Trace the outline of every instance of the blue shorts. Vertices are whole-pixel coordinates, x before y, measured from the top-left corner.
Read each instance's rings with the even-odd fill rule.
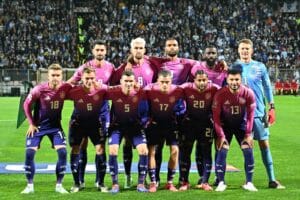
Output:
[[[123,137],[124,137],[130,141],[132,143],[134,147],[136,147],[141,144],[147,144],[147,140],[144,131],[137,127],[119,127],[119,129],[116,129],[112,130],[110,135],[108,143],[109,145],[113,145],[117,144],[118,145],[120,144]]]
[[[267,128],[265,127],[265,123],[262,117],[256,117],[254,118],[253,129],[253,135],[254,133],[253,138],[256,140],[268,140],[269,138],[269,128]]]
[[[44,136],[48,136],[52,144],[52,148],[53,147],[57,145],[66,145],[66,140],[65,135],[62,129],[60,128],[51,128],[53,129],[49,129],[39,130],[39,132],[36,132],[33,137],[26,137],[26,146],[27,148],[32,147],[40,147],[40,144]]]

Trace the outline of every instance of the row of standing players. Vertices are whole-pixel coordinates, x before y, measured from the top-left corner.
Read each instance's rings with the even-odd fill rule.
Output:
[[[71,168],[75,183],[70,192],[78,192],[80,188],[84,186],[84,173],[87,157],[86,152],[87,138],[82,135],[89,136],[96,147],[96,185],[103,192],[108,191],[103,182],[106,169],[105,142],[104,138],[110,122],[109,155],[109,163],[113,184],[111,192],[115,193],[119,192],[117,164],[117,155],[121,136],[125,135],[124,160],[127,187],[131,182],[130,172],[133,144],[139,152],[139,179],[137,187],[138,192],[155,192],[159,181],[159,171],[162,158],[161,151],[165,140],[170,146],[170,158],[168,166],[168,179],[165,188],[173,191],[177,191],[173,183],[179,152],[180,184],[180,190],[185,190],[189,188],[188,174],[190,166],[190,156],[194,141],[197,141],[196,160],[198,170],[201,177],[197,186],[205,190],[211,190],[208,180],[211,167],[211,149],[213,138],[212,111],[203,109],[210,108],[214,94],[210,91],[198,99],[193,95],[189,97],[178,92],[166,98],[166,102],[158,98],[162,90],[178,90],[176,86],[171,83],[195,90],[201,95],[200,85],[206,90],[208,80],[219,86],[223,86],[227,75],[227,67],[225,61],[217,62],[217,49],[213,46],[206,47],[203,62],[196,61],[177,57],[179,49],[176,39],[171,38],[166,41],[165,48],[166,58],[149,57],[145,55],[145,39],[137,38],[131,41],[131,58],[115,70],[112,64],[105,61],[106,47],[102,41],[95,41],[92,50],[94,59],[79,67],[73,76],[68,82],[74,84],[82,79],[82,86],[77,86],[70,89],[69,84],[58,84],[59,74],[52,73],[56,68],[50,69],[48,73],[49,83],[37,86],[31,91],[24,104],[24,109],[30,125],[27,132],[25,170],[28,183],[22,193],[33,193],[34,156],[43,136],[48,135],[58,153],[58,159],[56,171],[57,177],[56,192],[67,193],[61,184],[66,164],[66,157],[65,142],[60,125],[60,116],[64,98],[74,99],[74,111],[72,115],[70,124]],[[216,191],[224,191],[226,187],[224,177],[226,162],[226,156],[233,133],[235,134],[240,144],[246,159],[246,182],[243,188],[254,192],[256,189],[252,183],[253,161],[251,132],[253,125],[254,139],[258,140],[263,159],[269,179],[269,188],[285,188],[275,178],[271,153],[270,154],[268,139],[269,133],[264,120],[265,112],[265,97],[270,106],[269,115],[269,122],[273,123],[275,119],[274,103],[269,79],[266,68],[262,63],[252,60],[253,46],[251,40],[245,39],[240,41],[238,50],[240,57],[235,66],[239,66],[241,74],[235,72],[227,77],[229,95],[233,90],[240,91],[239,75],[255,93],[251,92],[242,92],[254,97],[256,104],[255,111],[244,102],[252,101],[244,97],[239,98],[238,105],[231,105],[232,101],[225,101],[218,106],[218,100],[212,108],[215,113],[222,111],[232,114],[233,124],[222,117],[222,122],[214,117],[214,126],[216,133],[216,158],[217,186]],[[149,106],[135,97],[137,91],[154,91],[150,103],[151,123],[146,123],[144,115]],[[126,112],[131,112],[131,104],[137,102],[142,103],[133,112],[138,113],[139,122],[132,126],[128,126],[133,118],[126,116]],[[34,119],[30,111],[31,104],[36,101],[40,102],[39,119]],[[112,99],[114,114],[109,121],[107,114],[108,103],[104,101],[101,105],[99,99]],[[81,111],[98,111],[98,115],[101,108],[100,120],[93,120]],[[121,79],[121,86],[109,87],[106,94],[102,96],[93,92],[93,88],[99,88],[95,91],[105,90],[105,84],[118,85]],[[150,181],[149,190],[145,188],[144,183],[145,175],[148,167]],[[134,78],[140,87],[147,86],[142,90],[137,87],[132,91],[132,76],[129,71],[133,72]],[[129,133],[138,132],[133,127],[146,128],[146,137],[144,131],[140,131],[139,137],[134,137]],[[183,96],[187,97],[187,113],[182,117],[184,104],[180,100]],[[118,93],[126,94],[127,90],[131,102],[125,103],[123,97],[117,98]],[[249,119],[245,125],[242,115],[252,110],[253,114],[248,113]],[[183,128],[178,132],[175,128],[180,123]],[[57,116],[48,114],[55,109]],[[96,131],[93,127],[98,127],[98,134],[90,134]],[[178,151],[178,134],[181,147]],[[188,80],[194,80],[194,83],[184,83]],[[195,115],[188,108],[195,109]],[[163,114],[171,111],[173,113],[168,115]],[[224,126],[224,121],[228,122],[228,126]],[[242,86],[242,91],[249,91]],[[89,103],[82,99],[89,98]],[[148,140],[148,148],[144,141]],[[122,107],[114,106],[121,103]],[[172,117],[166,121],[166,116]],[[156,79],[158,83],[152,84]],[[165,137],[158,140],[161,135]],[[94,79],[101,83],[95,83]]]

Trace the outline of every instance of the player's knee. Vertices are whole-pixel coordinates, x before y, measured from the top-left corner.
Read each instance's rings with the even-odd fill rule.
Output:
[[[100,144],[99,144],[95,146],[96,154],[99,155],[106,153],[105,152],[104,146]]]
[[[80,153],[80,149],[79,145],[75,145],[71,147],[71,154],[79,154]]]
[[[86,137],[85,136],[82,140],[80,145],[80,149],[84,150],[87,149],[88,145],[88,138]]]
[[[260,149],[265,149],[269,148],[269,144],[268,140],[260,140],[258,141]]]
[[[112,155],[117,156],[118,155],[118,151],[119,145],[110,145],[109,148],[109,154]]]
[[[224,142],[225,143],[223,143],[221,148],[228,150],[229,150],[230,147],[229,144],[228,144]]]
[[[139,155],[148,155],[148,149],[146,144],[141,144],[136,147]]]
[[[179,150],[177,146],[172,145],[171,147],[171,151],[170,154],[171,158],[177,158],[179,153]]]
[[[154,159],[155,155],[155,151],[156,153],[155,148],[155,146],[149,146],[148,149],[148,153],[149,157],[153,157]]]

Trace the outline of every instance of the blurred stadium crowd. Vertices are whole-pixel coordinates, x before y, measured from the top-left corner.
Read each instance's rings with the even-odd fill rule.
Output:
[[[163,55],[165,40],[169,37],[175,37],[179,42],[181,50],[179,56],[200,60],[202,52],[207,44],[215,44],[219,50],[220,59],[225,59],[230,65],[237,57],[237,40],[246,37],[252,39],[255,44],[255,53],[254,58],[263,62],[272,68],[300,69],[300,29],[299,6],[297,1],[271,0],[256,0],[252,1],[238,0],[165,0],[161,1],[151,0],[96,0],[92,1],[60,0],[37,0],[33,1],[21,0],[1,0],[0,5],[0,67],[5,68],[37,69],[41,67],[47,67],[50,63],[57,62],[66,68],[73,68],[77,66],[90,56],[89,44],[95,39],[100,38],[106,40],[109,47],[107,59],[117,66],[127,58],[131,39],[139,36],[145,38],[147,42],[147,55]],[[78,5],[91,9],[73,12]]]

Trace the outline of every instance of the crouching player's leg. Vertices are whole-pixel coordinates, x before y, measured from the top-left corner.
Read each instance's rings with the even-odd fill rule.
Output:
[[[112,180],[112,189],[111,187],[110,193],[115,194],[119,193],[120,189],[118,179],[118,165],[117,158],[119,147],[120,142],[122,137],[120,131],[116,130],[114,130],[111,132],[111,136],[109,138],[109,167],[110,173]]]
[[[217,142],[216,140],[217,146],[216,144],[218,153],[217,151],[216,166],[215,164],[216,168],[217,178],[219,181],[217,188],[216,187],[215,191],[222,192],[226,190],[227,186],[226,184],[225,186],[225,180],[224,180],[226,169],[226,159],[229,148],[229,144],[226,139],[227,138],[217,138]]]
[[[146,136],[144,132],[145,131],[139,131],[140,133],[132,137],[132,142],[134,146],[135,146],[137,150],[139,155],[138,168],[138,180],[137,191],[140,192],[148,192],[148,191],[145,187],[144,182],[145,184],[145,179],[147,174],[148,166],[148,152]]]
[[[253,185],[252,180],[254,170],[254,166],[253,147],[253,140],[251,136],[246,136],[241,142],[241,139],[238,139],[240,143],[241,149],[243,153],[244,159],[244,168],[246,176],[246,181],[244,185],[242,186],[245,190],[252,191],[257,191],[256,187]]]

